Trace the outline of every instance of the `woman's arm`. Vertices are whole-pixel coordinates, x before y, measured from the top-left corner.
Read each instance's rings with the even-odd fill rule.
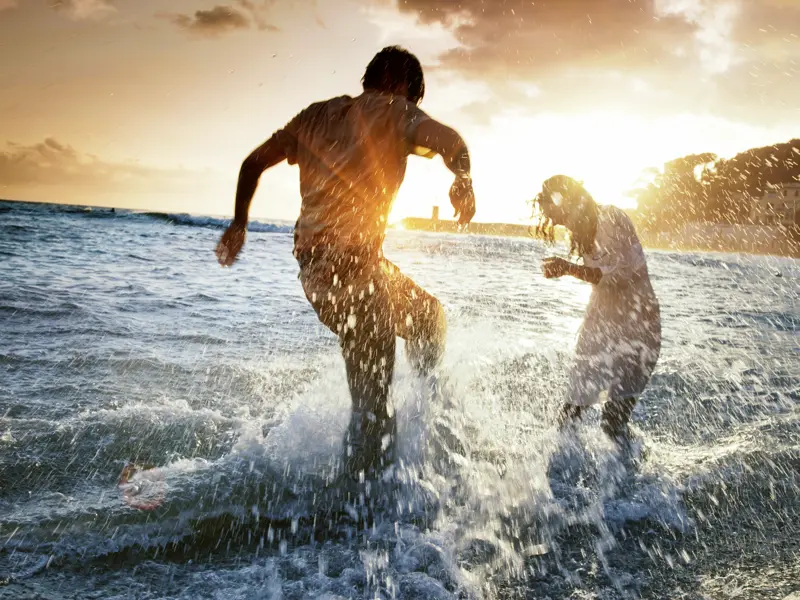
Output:
[[[570,275],[585,282],[595,285],[599,283],[603,276],[602,271],[598,268],[589,267],[569,262],[568,263],[566,274]]]
[[[557,278],[565,275],[569,275],[591,284],[596,285],[602,278],[603,274],[601,269],[579,265],[566,260],[560,257],[551,257],[544,259],[542,267],[545,278]]]

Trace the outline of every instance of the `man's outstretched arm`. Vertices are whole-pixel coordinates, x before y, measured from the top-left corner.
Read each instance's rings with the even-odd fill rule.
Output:
[[[260,177],[264,171],[286,159],[284,146],[278,142],[274,136],[254,150],[243,162],[240,169],[236,194],[234,223],[247,224],[250,205],[258,185]]]
[[[414,132],[414,144],[432,150],[442,156],[444,163],[454,174],[456,178],[450,190],[450,197],[460,224],[467,224],[475,214],[475,200],[471,180],[471,164],[470,157],[466,144],[463,139],[455,130],[432,119],[426,119],[419,124]]]
[[[457,176],[470,176],[471,168],[469,153],[466,144],[463,139],[455,130],[432,119],[426,119],[419,124],[414,133],[414,143],[422,147],[427,148],[441,155],[446,166]]]
[[[286,159],[285,145],[273,136],[263,144],[253,151],[243,162],[240,169],[235,200],[235,212],[233,221],[225,232],[217,245],[216,252],[218,260],[222,266],[231,266],[234,262],[244,243],[250,206],[261,175],[264,171]]]

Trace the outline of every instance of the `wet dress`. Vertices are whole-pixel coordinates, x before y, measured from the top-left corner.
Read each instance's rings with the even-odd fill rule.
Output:
[[[579,331],[574,362],[569,379],[566,403],[580,406],[587,406],[604,401],[638,397],[647,385],[659,357],[661,344],[661,328],[659,304],[651,285],[643,249],[629,217],[619,208],[612,206],[598,206],[598,217],[594,248],[582,256],[585,266],[602,270],[602,279],[593,288],[583,323]]]

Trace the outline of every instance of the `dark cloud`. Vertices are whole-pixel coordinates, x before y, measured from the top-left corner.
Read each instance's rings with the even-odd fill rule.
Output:
[[[243,13],[229,6],[218,5],[208,10],[198,10],[192,15],[181,14],[177,13],[164,14],[160,15],[167,19],[175,25],[188,33],[208,37],[213,37],[236,30],[250,28],[251,20]]]
[[[49,4],[52,9],[59,10],[66,10],[74,19],[99,19],[109,15],[116,11],[112,0],[52,0]]]
[[[440,56],[440,67],[490,84],[505,106],[588,109],[606,102],[622,108],[629,105],[646,110],[660,108],[720,111],[720,106],[733,115],[768,109],[770,120],[800,115],[791,88],[800,82],[797,78],[800,61],[800,0],[536,0],[402,0],[397,3],[399,11],[413,14],[423,23],[444,25],[454,33],[461,46]],[[538,98],[521,95],[512,86],[521,80],[535,84],[542,90]],[[468,108],[478,113],[492,109],[492,100]]]
[[[665,58],[683,54],[688,61],[694,57],[691,52],[675,52],[693,45],[708,49],[716,45],[720,51],[726,43],[758,49],[776,38],[785,37],[787,42],[797,44],[800,27],[800,3],[795,0],[547,0],[532,2],[525,0],[460,0],[403,0],[397,4],[400,11],[414,14],[424,23],[441,23],[454,30],[464,47],[444,57],[449,66],[465,69],[502,68],[530,73],[571,64],[598,63],[623,67],[635,66],[640,61],[646,64],[661,64]]]
[[[27,186],[70,186],[107,188],[123,185],[151,186],[158,187],[168,181],[177,182],[186,180],[190,175],[188,171],[156,169],[132,163],[116,163],[104,161],[93,155],[80,152],[71,146],[52,138],[47,138],[42,142],[30,145],[8,142],[5,150],[0,151],[0,188],[23,188]]]
[[[690,33],[692,29],[679,15],[659,15],[652,0],[549,0],[533,2],[520,0],[466,0],[459,2],[444,0],[406,0],[398,4],[401,11],[415,13],[423,23],[441,23],[453,29],[463,46],[442,56],[442,65],[475,74],[500,76],[509,75],[529,77],[574,65],[650,67],[671,59],[667,41]]]
[[[238,30],[248,29],[254,27],[260,30],[276,31],[278,28],[266,21],[266,12],[269,2],[259,4],[250,0],[237,0],[235,6],[229,5],[217,5],[210,9],[196,11],[190,15],[179,13],[157,13],[161,18],[165,18],[179,28],[190,34],[205,37],[215,37]]]
[[[109,161],[81,151],[68,144],[53,138],[48,138],[41,142],[29,145],[10,142],[0,146],[0,198],[52,202],[73,202],[85,204],[140,206],[158,206],[162,210],[197,210],[198,199],[223,196],[231,187],[225,176],[208,169],[162,168],[131,162]]]

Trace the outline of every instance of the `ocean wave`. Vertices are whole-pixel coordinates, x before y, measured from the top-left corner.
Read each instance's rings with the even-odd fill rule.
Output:
[[[97,208],[88,206],[74,205],[54,205],[52,212],[62,213],[69,214],[87,214],[95,211],[96,210],[100,211],[111,210],[98,207]]]
[[[67,315],[74,315],[87,310],[82,306],[74,302],[68,301],[59,302],[48,305],[35,305],[31,303],[15,302],[5,303],[0,298],[0,313],[7,313],[13,315],[31,315],[38,318],[53,317],[61,317]]]
[[[154,220],[182,226],[218,229],[224,229],[231,223],[231,219],[182,213],[174,213],[154,211],[139,211],[130,209],[88,206],[29,203],[5,203],[0,205],[0,212],[5,213],[13,211],[19,213],[45,213],[67,215],[73,218],[133,220]],[[248,230],[252,232],[273,233],[292,233],[295,227],[289,222],[274,222],[253,220],[248,225]],[[28,225],[7,224],[6,227],[20,231],[28,229]]]
[[[230,225],[231,220],[222,218],[190,215],[185,213],[174,213],[146,212],[144,213],[132,213],[133,215],[142,216],[176,225],[216,229],[225,229]],[[292,225],[277,223],[255,221],[251,221],[248,225],[248,230],[252,232],[275,233],[291,233],[295,229]]]
[[[10,233],[21,232],[31,232],[36,230],[35,224],[26,224],[11,223],[7,224],[4,224],[3,227],[6,231]]]

